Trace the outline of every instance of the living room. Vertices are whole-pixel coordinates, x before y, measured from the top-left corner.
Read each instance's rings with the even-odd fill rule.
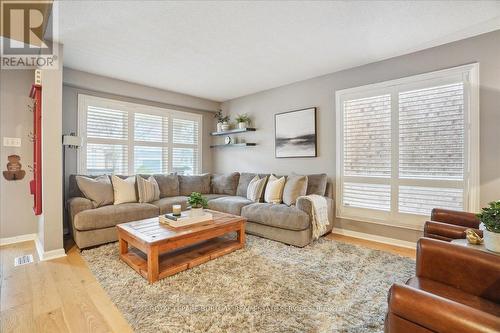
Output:
[[[0,151],[3,175],[0,190],[0,332],[500,332],[500,138],[500,1],[2,1]]]

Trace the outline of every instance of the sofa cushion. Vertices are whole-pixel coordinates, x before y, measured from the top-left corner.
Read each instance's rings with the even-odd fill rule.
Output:
[[[131,176],[125,179],[119,177],[112,174],[111,179],[113,187],[114,197],[114,205],[126,203],[137,202],[136,178],[135,176]]]
[[[137,175],[136,180],[139,203],[145,203],[155,201],[160,199],[160,193],[159,186],[155,178],[151,176],[147,178]]]
[[[246,197],[247,197],[247,192],[248,186],[253,178],[257,175],[261,178],[267,177],[270,175],[268,174],[247,173],[241,173],[240,176],[236,193],[237,196]],[[262,194],[261,200],[263,200],[264,190]]]
[[[170,197],[162,198],[156,201],[150,203],[153,205],[157,206],[159,209],[159,214],[163,214],[172,213],[172,206],[175,205],[180,204],[182,209],[186,210],[188,205],[187,200],[188,198],[185,196],[173,196],[175,197]]]
[[[108,176],[103,175],[95,178],[91,178],[83,176],[75,176],[76,182],[80,190],[86,198],[94,202],[95,206],[98,207],[106,205],[113,204],[114,195],[113,192],[113,187],[110,180]]]
[[[267,177],[261,178],[260,179],[258,175],[256,175],[250,182],[247,189],[247,199],[248,199],[254,202],[260,202],[261,197],[265,187],[267,181]]]
[[[155,174],[154,177],[158,184],[160,191],[160,198],[178,196],[180,195],[179,186],[179,180],[177,174]]]
[[[310,222],[308,214],[301,210],[293,206],[288,206],[284,204],[258,203],[252,203],[252,204],[244,206],[241,211],[241,215],[250,221],[288,230],[304,230],[310,227]]]
[[[322,195],[320,196],[325,196],[327,185],[327,175],[325,174],[310,174],[312,175],[307,175],[308,179],[307,190],[306,194],[308,195],[313,194]]]
[[[211,193],[216,194],[225,194],[235,196],[237,188],[240,175],[238,172],[228,174],[217,174],[213,175],[211,179],[212,191]]]
[[[203,175],[197,175],[189,176],[179,175],[178,178],[179,179],[180,195],[185,196],[189,196],[193,192],[197,192],[202,194],[206,194],[210,193],[210,188],[211,174],[205,174]]]
[[[203,198],[204,196],[207,200],[208,201],[216,199],[223,197],[226,197],[230,195],[222,194],[203,194]]]
[[[308,179],[307,176],[304,176],[293,174],[288,176],[283,190],[283,203],[289,206],[295,205],[296,201],[298,197],[306,195]]]
[[[83,231],[84,230],[89,230],[100,229],[114,226],[121,223],[144,219],[154,217],[159,215],[159,207],[146,203],[125,203],[118,205],[110,205],[82,211],[75,215],[74,220],[74,225],[75,229]]]
[[[264,198],[265,202],[278,204],[282,202],[282,200],[283,190],[285,185],[286,179],[284,176],[280,178],[275,177],[277,176],[271,175],[268,180],[267,183],[265,190]]]
[[[246,198],[237,196],[226,196],[228,197],[223,197],[208,201],[208,208],[214,210],[231,214],[236,215],[241,215],[241,209],[246,205],[254,203]]]

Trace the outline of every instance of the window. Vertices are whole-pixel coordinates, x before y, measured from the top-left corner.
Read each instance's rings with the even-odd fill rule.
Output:
[[[434,207],[474,211],[478,209],[479,136],[478,93],[477,78],[479,65],[475,64],[362,87],[343,90],[336,93],[337,115],[337,216],[419,229]]]
[[[84,143],[79,152],[79,172],[85,174],[150,174],[175,172],[186,175],[196,174],[200,172],[201,156],[201,128],[202,116],[194,114],[102,98],[79,94],[78,98],[79,108],[79,133],[84,139]]]

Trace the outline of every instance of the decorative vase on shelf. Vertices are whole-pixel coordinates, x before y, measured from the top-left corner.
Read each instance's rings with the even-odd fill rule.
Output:
[[[241,129],[243,129],[247,128],[247,123],[245,122],[239,122],[238,124],[238,128]]]
[[[222,131],[226,131],[230,130],[230,126],[228,122],[223,122],[221,128],[222,126]]]
[[[218,122],[217,125],[217,132],[221,132],[223,131],[222,127],[224,125],[220,122]]]

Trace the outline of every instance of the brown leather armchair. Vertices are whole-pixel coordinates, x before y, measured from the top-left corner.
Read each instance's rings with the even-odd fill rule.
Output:
[[[394,284],[390,290],[388,300],[388,311],[385,323],[385,333],[432,332],[450,333],[463,332],[500,332],[500,256],[473,249],[428,238],[421,238],[417,245],[416,276],[407,281],[406,285]]]
[[[465,230],[469,229],[475,229],[476,233],[482,237],[482,231],[478,230],[480,222],[476,215],[472,213],[449,210],[437,208],[433,208],[431,215],[431,220],[424,223],[424,237],[432,238],[446,241],[450,241],[454,239],[461,239],[466,237]]]

